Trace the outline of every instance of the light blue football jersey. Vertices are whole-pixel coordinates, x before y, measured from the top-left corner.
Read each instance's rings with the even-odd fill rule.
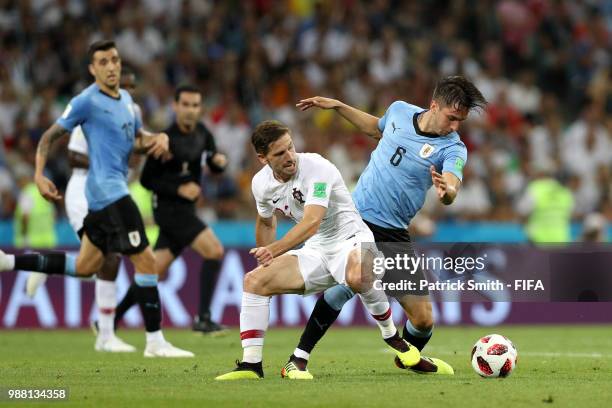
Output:
[[[359,178],[353,197],[356,206],[364,220],[384,228],[403,229],[407,228],[411,220],[424,204],[426,193],[432,185],[429,167],[433,164],[438,172],[451,172],[461,180],[464,166],[467,160],[467,150],[456,131],[444,136],[426,134],[418,129],[417,115],[425,109],[400,101],[396,101],[390,105],[383,117],[379,119],[378,126],[383,135],[372,154],[368,165]]]
[[[94,83],[72,99],[61,117],[57,120],[57,124],[68,131],[72,131],[74,127],[80,125],[87,140],[90,165],[86,185],[86,196],[90,210],[97,211],[129,194],[127,183],[128,160],[134,144],[135,136],[142,125],[141,119],[135,110],[133,100],[127,91],[121,89],[119,98],[115,98],[105,93]]]

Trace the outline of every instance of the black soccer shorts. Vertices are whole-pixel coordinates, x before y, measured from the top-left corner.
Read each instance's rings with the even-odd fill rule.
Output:
[[[199,234],[207,228],[207,225],[197,217],[194,206],[160,204],[154,211],[155,222],[160,226],[160,233],[154,248],[155,250],[162,249],[169,249],[175,257],[179,256],[183,250],[191,244]]]
[[[143,221],[139,211],[131,196],[127,195],[116,201],[99,211],[90,211],[85,218],[83,225],[83,229],[89,240],[105,254],[112,252],[127,255],[136,254],[142,252],[149,244],[145,232]]]

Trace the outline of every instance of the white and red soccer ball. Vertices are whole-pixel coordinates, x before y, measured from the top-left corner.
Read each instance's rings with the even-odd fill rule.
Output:
[[[471,355],[471,363],[476,373],[483,377],[505,377],[509,376],[516,366],[517,360],[517,350],[513,343],[506,337],[498,334],[492,334],[480,338],[473,347]]]

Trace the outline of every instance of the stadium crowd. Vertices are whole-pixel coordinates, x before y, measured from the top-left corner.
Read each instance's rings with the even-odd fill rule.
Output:
[[[367,162],[374,143],[330,111],[299,112],[294,104],[302,98],[317,95],[329,96],[380,116],[393,100],[401,99],[426,108],[437,78],[458,73],[472,79],[490,103],[486,111],[470,117],[459,130],[469,152],[461,194],[453,205],[443,208],[431,199],[424,209],[436,218],[505,221],[519,221],[518,203],[528,181],[537,173],[555,174],[574,194],[574,215],[577,220],[596,210],[612,221],[612,76],[611,65],[612,3],[603,1],[527,0],[397,1],[385,0],[363,1],[255,0],[249,1],[123,0],[0,0],[0,219],[12,219],[21,188],[32,175],[36,145],[42,133],[62,112],[69,98],[89,83],[87,48],[92,41],[109,37],[117,42],[124,64],[131,65],[138,77],[137,97],[148,129],[161,130],[170,122],[174,86],[189,81],[204,91],[206,123],[215,136],[219,150],[229,155],[229,169],[222,175],[207,174],[203,181],[202,216],[209,220],[251,218],[255,215],[249,180],[261,164],[256,161],[249,140],[252,127],[263,119],[276,118],[292,127],[298,150],[322,153],[338,166],[348,184],[354,185]],[[49,165],[50,175],[62,190],[70,174],[63,144]]]

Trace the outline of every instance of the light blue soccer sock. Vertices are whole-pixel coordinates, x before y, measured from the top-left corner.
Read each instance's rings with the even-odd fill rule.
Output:
[[[76,269],[76,257],[71,255],[66,254],[65,257],[64,274],[66,275],[73,276],[77,276]]]
[[[136,272],[134,276],[134,280],[137,285],[141,287],[152,287],[157,286],[158,280],[158,276],[155,274],[145,274],[137,272]]]
[[[323,297],[325,301],[330,307],[339,312],[341,310],[345,303],[349,301],[355,294],[348,286],[342,285],[336,285],[324,291]]]

